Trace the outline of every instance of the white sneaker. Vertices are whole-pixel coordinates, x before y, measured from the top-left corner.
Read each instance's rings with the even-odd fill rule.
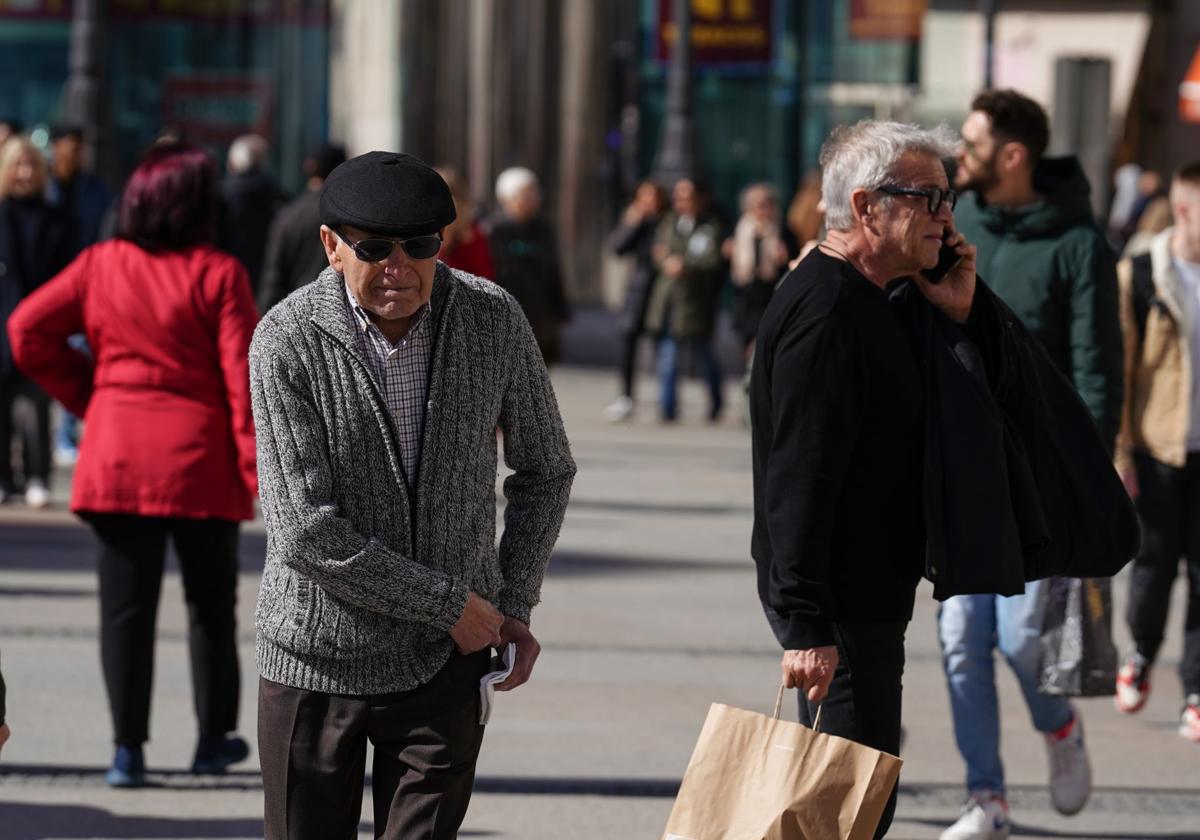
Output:
[[[609,421],[615,423],[624,421],[633,413],[634,405],[632,398],[625,396],[619,397],[605,409],[604,414]]]
[[[1073,815],[1082,810],[1089,798],[1092,786],[1090,764],[1084,740],[1082,723],[1077,710],[1073,707],[1071,721],[1059,731],[1045,735],[1050,771],[1050,787],[1052,803],[1056,810],[1063,815]]]
[[[940,840],[1008,840],[1010,832],[1010,823],[1008,807],[1004,798],[989,791],[982,791],[973,794],[964,806],[958,820],[940,835]]]
[[[50,500],[50,493],[43,482],[36,480],[32,480],[27,483],[24,496],[25,504],[29,507],[38,509],[48,507]]]

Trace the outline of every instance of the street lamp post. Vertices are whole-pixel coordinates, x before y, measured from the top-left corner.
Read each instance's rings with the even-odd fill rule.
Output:
[[[699,160],[693,110],[692,87],[691,0],[673,0],[673,14],[676,35],[669,72],[666,114],[653,169],[655,179],[669,187],[682,178],[697,177]]]
[[[70,47],[70,73],[66,88],[63,116],[66,121],[79,125],[84,129],[85,154],[95,171],[111,183],[116,182],[115,161],[112,148],[107,106],[108,92],[106,82],[107,74],[105,50],[108,32],[108,0],[74,0]]]

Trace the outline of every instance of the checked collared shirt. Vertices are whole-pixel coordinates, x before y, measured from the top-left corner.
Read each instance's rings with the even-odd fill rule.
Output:
[[[357,326],[362,349],[369,360],[374,363],[378,382],[395,425],[404,473],[410,486],[415,485],[422,436],[430,366],[434,341],[431,304],[427,302],[416,314],[406,335],[393,345],[358,303],[347,284],[347,298]]]

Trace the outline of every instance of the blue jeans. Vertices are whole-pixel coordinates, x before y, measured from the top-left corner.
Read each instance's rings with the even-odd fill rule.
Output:
[[[966,764],[968,792],[987,790],[1004,794],[1004,774],[1000,754],[1000,729],[998,699],[995,681],[993,649],[999,648],[1019,681],[1035,729],[1043,733],[1057,732],[1071,720],[1072,710],[1066,698],[1038,693],[1038,645],[1045,602],[1044,593],[1045,580],[1026,584],[1026,594],[1007,597],[991,595],[963,595],[946,599],[939,612],[939,635],[950,696],[956,742]]]
[[[658,349],[658,371],[660,382],[660,412],[663,419],[674,420],[677,416],[677,387],[679,360],[679,343],[669,336],[663,336],[660,341]],[[710,390],[710,419],[716,419],[719,415],[722,407],[721,376],[710,340],[683,341],[684,346],[691,348],[703,376]]]

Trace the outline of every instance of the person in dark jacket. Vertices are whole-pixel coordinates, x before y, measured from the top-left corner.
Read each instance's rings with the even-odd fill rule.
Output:
[[[720,251],[724,237],[720,220],[712,210],[706,186],[685,177],[672,187],[672,211],[659,224],[652,254],[657,272],[647,306],[645,329],[658,338],[658,371],[660,383],[660,417],[665,422],[674,422],[678,417],[677,384],[681,353],[690,353],[706,381],[710,392],[708,416],[711,422],[719,418],[723,403],[721,374],[712,345],[721,291],[725,276],[725,263]]]
[[[48,506],[52,451],[49,396],[15,366],[6,327],[15,306],[68,264],[78,250],[76,229],[70,215],[44,200],[48,178],[46,162],[37,148],[23,135],[9,139],[0,152],[0,501],[12,496],[17,490],[11,463],[11,444],[14,434],[14,409],[21,398],[34,408],[22,434],[23,448],[24,498],[27,505],[37,508]]]
[[[268,237],[272,222],[286,200],[276,183],[265,171],[269,148],[266,140],[257,135],[250,134],[237,137],[231,145],[227,157],[228,173],[220,185],[221,209],[218,246],[234,255],[246,267],[254,292],[259,289]]]
[[[0,673],[0,750],[10,738],[11,732],[6,720],[6,687],[2,673]]]
[[[780,226],[778,199],[774,187],[767,183],[757,183],[746,188],[741,195],[742,214],[731,237],[723,245],[723,255],[730,260],[730,277],[734,286],[733,325],[742,342],[746,359],[749,364],[759,323],[778,282],[786,271],[789,261],[799,250],[792,232]]]
[[[962,129],[964,142],[958,158],[955,187],[967,191],[956,215],[957,228],[979,248],[979,273],[1040,341],[1059,370],[1072,381],[1095,418],[1106,446],[1111,450],[1118,429],[1122,394],[1122,351],[1114,257],[1090,210],[1088,182],[1075,158],[1043,158],[1049,137],[1048,117],[1038,104],[1014,91],[986,91],[977,96]],[[998,840],[1008,836],[1009,824],[999,737],[999,709],[993,671],[993,650],[999,648],[1018,679],[1035,728],[1044,735],[1050,769],[1051,800],[1059,813],[1072,814],[1084,808],[1091,789],[1091,773],[1079,715],[1065,698],[1038,693],[1038,651],[1048,580],[1027,584],[1023,596],[963,595],[946,600],[939,614],[939,630],[958,746],[966,764],[968,802],[960,819],[942,834],[942,840]]]
[[[620,361],[621,391],[617,399],[605,409],[605,415],[610,421],[619,422],[628,418],[634,410],[634,383],[637,352],[640,338],[645,334],[644,323],[650,293],[656,270],[652,255],[658,224],[666,207],[666,196],[663,187],[648,179],[639,184],[617,227],[609,235],[606,246],[616,254],[622,256],[633,255],[634,263],[626,289],[623,308],[618,323],[621,339],[621,357]]]
[[[904,638],[924,564],[926,531],[922,508],[924,416],[921,372],[905,329],[889,305],[886,289],[895,278],[910,277],[930,303],[986,346],[1001,342],[1001,323],[976,284],[974,248],[952,230],[955,194],[949,189],[941,158],[953,153],[956,138],[947,130],[925,131],[899,123],[866,121],[835,131],[821,151],[828,234],[779,288],[766,309],[758,334],[751,387],[754,505],[752,552],[757,567],[759,598],[784,652],[781,664],[785,686],[800,688],[800,719],[810,725],[820,705],[822,730],[894,754],[899,751]],[[919,278],[919,271],[935,265],[943,245],[954,248],[962,259],[938,286]],[[895,809],[895,790],[874,836],[885,836]]]
[[[519,302],[532,327],[546,365],[557,363],[561,354],[561,331],[571,314],[565,295],[554,231],[540,214],[542,202],[537,176],[530,170],[514,166],[501,172],[496,181],[495,192],[500,209],[490,220],[488,234],[491,253],[495,267],[495,281]]]
[[[257,297],[260,312],[265,313],[289,294],[314,279],[329,265],[320,239],[319,202],[321,188],[328,174],[347,158],[344,148],[336,145],[323,145],[307,156],[303,165],[307,178],[305,191],[282,208],[271,224]]]

